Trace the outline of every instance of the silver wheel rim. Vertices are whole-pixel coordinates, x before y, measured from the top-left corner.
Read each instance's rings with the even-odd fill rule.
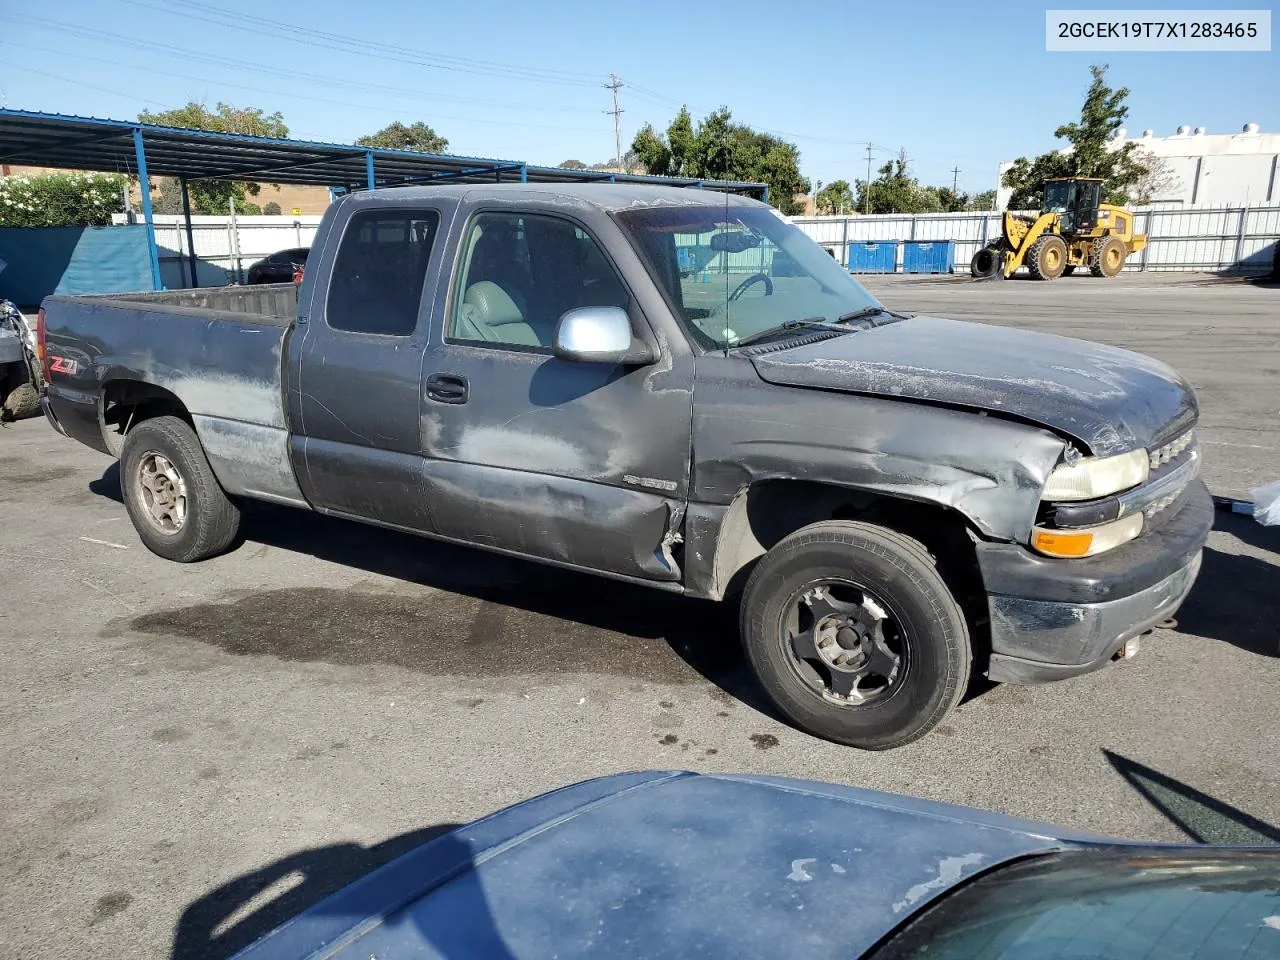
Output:
[[[150,450],[139,459],[137,471],[137,499],[144,515],[155,529],[162,533],[171,535],[180,532],[186,521],[188,510],[188,498],[185,480],[171,462],[164,455]]]
[[[824,578],[807,584],[794,593],[782,610],[778,636],[795,672],[812,693],[835,705],[854,708],[880,703],[894,695],[901,688],[909,666],[909,647],[897,616],[885,601],[866,588],[848,579]]]

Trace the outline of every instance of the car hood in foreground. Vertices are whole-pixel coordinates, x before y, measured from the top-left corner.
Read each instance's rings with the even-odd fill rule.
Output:
[[[1049,427],[1086,445],[1093,454],[1105,455],[1158,445],[1194,422],[1198,413],[1193,392],[1175,371],[1152,358],[1115,347],[1031,331],[924,316],[918,316],[865,331],[784,349],[752,351],[751,359],[761,378],[771,383],[924,401],[1001,413]]]
[[[711,958],[856,957],[901,921],[961,880],[1013,858],[1065,849],[1090,838],[978,811],[857,789],[779,778],[639,772],[590,781],[513,806],[422,846],[334,895],[263,938],[239,956],[254,959],[311,956],[366,958],[699,957]]]

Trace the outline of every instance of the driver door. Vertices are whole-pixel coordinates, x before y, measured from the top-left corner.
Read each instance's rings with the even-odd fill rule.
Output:
[[[679,580],[680,574],[675,554],[689,481],[693,358],[665,351],[661,362],[645,367],[563,360],[553,356],[552,345],[559,316],[578,306],[617,306],[628,310],[635,334],[657,344],[628,287],[601,244],[579,222],[535,210],[506,208],[477,211],[461,229],[454,283],[435,313],[445,319],[433,332],[424,361],[423,431],[429,496],[438,533],[505,551],[645,580]]]

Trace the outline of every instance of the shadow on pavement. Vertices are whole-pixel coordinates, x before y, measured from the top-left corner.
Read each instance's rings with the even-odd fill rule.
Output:
[[[575,672],[563,648],[576,643],[596,648],[583,650],[582,665],[608,661],[610,672],[633,673],[637,679],[671,679],[690,668],[720,690],[775,719],[781,719],[756,685],[747,668],[737,637],[736,606],[693,599],[621,582],[291,508],[251,501],[244,503],[243,541],[311,555],[326,561],[452,593],[481,602],[482,610],[462,632],[463,636],[503,634],[509,642],[519,644],[530,660],[538,657],[538,636],[550,629],[541,616],[564,622],[560,637],[546,644],[545,666],[549,672]],[[89,487],[97,495],[121,501],[118,466],[113,463]],[[654,651],[654,642],[664,643],[680,660]],[[192,618],[181,612],[175,614],[190,623]]]
[[[418,829],[389,839],[370,848],[348,842],[301,851],[231,880],[190,904],[182,913],[175,930],[172,952],[173,960],[212,960],[232,955],[276,927],[367,874],[427,842],[446,835],[457,825],[447,824]],[[484,904],[478,904],[471,921],[477,924],[476,934],[483,932]],[[272,888],[293,881],[276,897],[263,900]],[[459,841],[441,840],[446,845],[452,842],[461,849],[466,846]],[[346,908],[342,915],[351,919]]]
[[[1275,599],[1280,595],[1280,563],[1244,554],[1235,554],[1209,547],[1204,550],[1202,567],[1194,588],[1177,614],[1178,628],[1181,632],[1225,642],[1250,652],[1271,656],[1280,656],[1280,634],[1274,614]],[[1250,517],[1220,511],[1215,519],[1215,530],[1230,533],[1245,543],[1269,551],[1280,550],[1280,529],[1262,527]]]
[[[1190,838],[1198,843],[1243,845],[1280,844],[1280,829],[1175,779],[1104,748],[1103,753],[1114,769],[1161,814]]]

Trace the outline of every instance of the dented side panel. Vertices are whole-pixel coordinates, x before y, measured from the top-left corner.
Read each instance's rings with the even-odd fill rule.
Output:
[[[717,575],[715,553],[736,548],[724,538],[749,535],[733,517],[745,508],[744,493],[755,484],[776,479],[810,481],[944,506],[958,512],[984,536],[999,540],[1025,541],[1033,522],[1044,482],[1063,451],[1064,441],[1046,429],[970,412],[892,400],[778,386],[761,381],[745,357],[699,357],[693,425],[693,476],[690,513],[689,574],[692,592],[708,594],[711,584],[723,585],[723,570]],[[718,516],[709,506],[726,510],[714,551],[708,544]]]

